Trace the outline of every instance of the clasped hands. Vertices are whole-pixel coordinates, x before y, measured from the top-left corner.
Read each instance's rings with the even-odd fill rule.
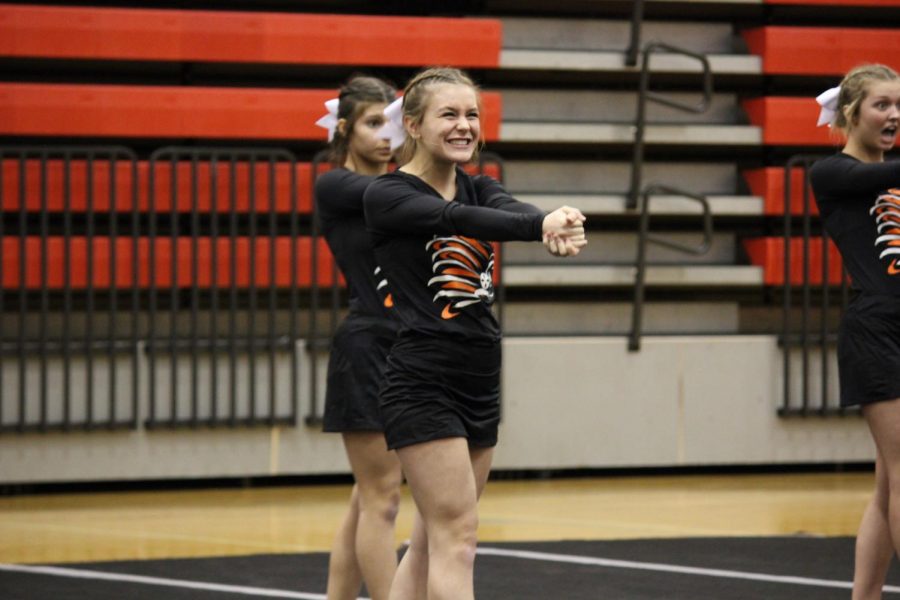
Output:
[[[543,221],[542,228],[542,237],[545,248],[554,256],[576,256],[587,244],[584,227],[585,217],[579,209],[564,206],[546,215]]]

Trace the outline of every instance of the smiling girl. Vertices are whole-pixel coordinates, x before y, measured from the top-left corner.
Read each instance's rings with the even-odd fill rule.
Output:
[[[367,189],[364,200],[366,220],[373,237],[376,258],[389,280],[401,329],[389,356],[380,398],[388,446],[396,449],[424,524],[425,535],[416,527],[408,554],[427,555],[427,599],[432,600],[471,600],[474,596],[472,577],[476,543],[477,501],[488,477],[499,424],[500,329],[490,307],[494,299],[493,275],[494,255],[490,241],[542,241],[556,255],[576,255],[586,243],[581,212],[566,206],[549,214],[513,199],[497,181],[485,176],[470,177],[459,166],[472,160],[481,141],[481,105],[478,89],[464,73],[452,68],[433,68],[420,73],[405,86],[401,118],[408,137],[399,154],[400,170],[377,178]],[[395,585],[391,598],[399,598],[408,592]]]
[[[395,452],[387,450],[377,402],[377,394],[388,351],[395,339],[397,327],[390,316],[389,297],[379,292],[380,278],[363,217],[363,192],[376,176],[385,173],[392,155],[388,141],[379,134],[385,123],[384,108],[396,97],[394,88],[373,77],[354,77],[341,88],[334,112],[319,121],[332,132],[331,155],[334,168],[317,179],[315,193],[317,215],[325,238],[349,285],[349,314],[335,332],[329,362],[323,430],[341,433],[355,481],[348,512],[337,534],[329,563],[327,600],[356,600],[362,578],[373,600],[386,600],[397,564],[394,531],[402,480],[400,465]]]
[[[819,123],[828,122],[847,137],[842,152],[816,163],[809,174],[825,228],[837,246],[857,292],[842,318],[838,344],[838,358],[842,406],[860,405],[877,448],[875,493],[865,512],[857,535],[853,600],[881,599],[881,590],[892,554],[900,551],[900,161],[884,161],[884,154],[894,147],[900,121],[900,76],[884,65],[863,65],[849,72],[838,87],[819,96],[824,111]]]

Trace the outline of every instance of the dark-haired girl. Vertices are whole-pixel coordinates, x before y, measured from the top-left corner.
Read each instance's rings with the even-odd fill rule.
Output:
[[[388,352],[395,339],[397,327],[390,316],[390,296],[379,289],[384,279],[377,269],[370,239],[364,223],[362,201],[365,189],[377,175],[385,173],[392,155],[388,141],[379,135],[385,122],[384,109],[395,98],[395,90],[381,80],[370,77],[354,77],[341,88],[338,100],[329,102],[329,114],[318,123],[330,130],[333,168],[316,180],[316,211],[325,238],[348,284],[350,311],[334,335],[329,362],[323,430],[341,433],[355,481],[348,511],[336,537],[329,562],[327,600],[356,600],[363,579],[372,600],[386,600],[397,565],[395,529],[402,479],[397,453],[387,449],[377,402],[377,393]]]

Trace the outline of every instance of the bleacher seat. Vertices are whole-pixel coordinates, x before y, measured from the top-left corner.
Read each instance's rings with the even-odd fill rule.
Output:
[[[782,26],[767,26],[743,31],[742,35],[752,53],[761,57],[763,74],[830,75],[840,76],[859,64],[877,62],[900,68],[900,37],[894,29]]]
[[[767,216],[779,216],[784,214],[784,167],[765,167],[761,168],[743,170],[742,175],[753,195],[763,198],[763,213]],[[802,169],[795,168],[791,175],[791,215],[804,215],[803,195],[804,175]],[[810,214],[819,214],[811,189],[809,195],[809,204]]]
[[[262,140],[325,140],[327,133],[314,123],[324,112],[324,102],[336,95],[334,90],[245,89],[237,88],[15,83],[1,83],[0,91],[0,135],[150,138],[184,138]],[[501,100],[499,94],[485,92],[483,96],[484,110],[482,130],[486,140],[497,140],[501,115]]]
[[[276,13],[256,12],[8,5],[0,7],[0,56],[39,58],[152,61],[202,61],[206,62],[376,66],[419,66],[433,64],[447,64],[462,67],[490,68],[499,65],[501,25],[497,19],[472,19]]]
[[[785,281],[784,256],[784,237],[766,237],[743,240],[743,244],[752,264],[762,267],[764,284],[771,286],[783,285]],[[823,281],[823,240],[819,236],[809,240],[807,261],[809,272],[808,284],[821,285]],[[794,285],[802,284],[804,280],[803,275],[804,261],[803,238],[791,238],[790,253],[790,282]],[[828,284],[839,285],[842,279],[843,263],[836,247],[829,239],[828,248]]]
[[[71,237],[68,249],[63,236],[51,236],[46,239],[46,253],[42,252],[42,239],[37,236],[18,238],[6,236],[2,241],[2,288],[7,289],[41,290],[42,260],[47,262],[47,290],[63,290],[67,271],[72,289],[85,289],[88,285],[88,262],[89,244],[93,252],[93,286],[98,289],[129,288],[136,282],[133,264],[135,240],[129,237],[115,237],[115,281],[111,269],[111,237]],[[218,236],[215,247],[217,255],[213,261],[213,237],[197,238],[197,251],[195,256],[192,237],[180,236],[176,242],[177,272],[176,287],[191,288],[193,263],[197,260],[197,288],[211,288],[213,271],[217,278],[217,287],[230,288],[232,252],[236,258],[236,274],[233,285],[238,288],[266,288],[273,285],[286,290],[291,284],[291,237],[281,236],[274,239],[275,267],[274,280],[270,273],[269,262],[273,246],[269,236],[255,237],[255,261],[251,263],[251,238],[239,237],[233,241],[227,236]],[[154,242],[155,256],[152,264],[150,257],[151,240],[147,237],[137,238],[138,265],[137,286],[146,290],[153,282],[157,288],[170,288],[174,285],[171,268],[172,254],[172,237],[159,235]],[[297,240],[296,282],[303,288],[312,285],[311,254],[311,238],[302,237]],[[324,240],[319,240],[317,282],[322,286],[331,286],[333,282],[332,257]],[[20,268],[23,240],[25,257],[24,276]],[[345,285],[341,275],[339,285]]]
[[[831,146],[836,147],[841,144],[841,138],[826,127],[816,127],[820,108],[813,97],[792,97],[770,96],[744,100],[742,105],[751,122],[762,129],[762,142],[767,145],[802,146]]]

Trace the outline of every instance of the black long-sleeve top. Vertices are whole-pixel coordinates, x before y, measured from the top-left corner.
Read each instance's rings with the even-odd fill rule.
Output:
[[[383,285],[383,278],[376,264],[371,238],[366,229],[363,213],[363,195],[367,187],[376,177],[358,174],[343,168],[335,168],[317,178],[315,187],[316,209],[322,232],[348,284],[350,315],[390,318],[390,309],[385,305],[388,295]]]
[[[494,299],[493,276],[494,254],[490,241],[541,240],[544,214],[539,208],[514,200],[499,183],[487,176],[470,176],[457,167],[456,177],[457,191],[452,201],[448,201],[420,178],[400,171],[380,176],[367,188],[364,198],[365,219],[374,244],[376,260],[386,274],[394,301],[395,311],[402,324],[400,335],[413,333],[454,339],[467,342],[497,342],[500,338],[499,326],[489,307]]]
[[[889,161],[881,163],[866,163],[844,153],[839,153],[815,163],[810,172],[812,187],[825,228],[839,249],[855,289],[875,294],[900,296],[900,188],[900,161]]]

